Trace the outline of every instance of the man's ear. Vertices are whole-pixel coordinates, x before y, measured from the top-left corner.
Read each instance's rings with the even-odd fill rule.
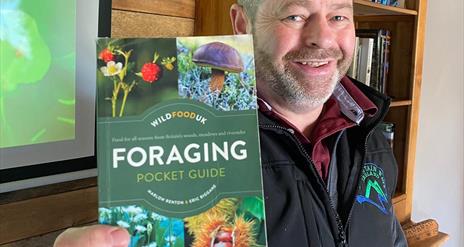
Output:
[[[233,4],[230,9],[230,16],[233,28],[234,34],[247,34],[248,32],[247,28],[249,25],[249,21],[247,16],[242,6],[241,6],[237,4]]]

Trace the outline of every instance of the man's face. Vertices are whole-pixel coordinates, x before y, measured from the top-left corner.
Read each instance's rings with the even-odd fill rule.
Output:
[[[258,89],[265,94],[294,112],[298,112],[310,110],[320,106],[330,97],[336,84],[347,71],[352,60],[355,40],[352,0],[262,0],[255,19],[254,28],[256,64],[258,83]]]

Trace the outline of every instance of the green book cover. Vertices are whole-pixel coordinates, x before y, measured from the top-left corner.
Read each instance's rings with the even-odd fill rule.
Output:
[[[101,39],[97,40],[97,155],[99,176],[99,223],[125,227],[131,235],[130,246],[171,247],[229,247],[266,246],[265,219],[257,118],[256,85],[252,36],[238,36],[190,37],[157,39],[153,38]]]

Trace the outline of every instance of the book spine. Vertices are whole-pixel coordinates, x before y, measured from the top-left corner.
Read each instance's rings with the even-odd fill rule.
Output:
[[[374,39],[370,38],[360,38],[361,47],[361,51],[360,58],[358,80],[369,86],[370,85],[370,81],[372,65],[372,56],[374,43]]]
[[[361,38],[358,38],[359,42],[358,41],[357,56],[357,60],[356,75],[356,79],[362,82],[361,79],[361,63],[363,54],[361,53],[363,52],[362,47],[362,42]]]
[[[379,41],[380,45],[379,60],[379,77],[377,86],[375,89],[382,93],[382,88],[383,88],[385,83],[384,80],[385,56],[385,38],[384,34],[385,30],[381,28],[380,33],[380,37]]]
[[[349,77],[356,79],[357,77],[357,69],[359,53],[359,48],[358,50],[359,44],[359,37],[356,37],[355,44],[355,46],[353,54],[353,60],[351,65],[347,73]]]
[[[376,88],[378,88],[380,83],[381,83],[380,77],[382,70],[381,66],[382,60],[381,61],[382,55],[382,51],[381,34],[381,30],[375,30],[374,47],[372,58],[371,80],[371,84],[370,82],[371,87],[378,89]]]
[[[360,79],[360,67],[361,59],[362,45],[359,37],[358,40],[357,46],[356,63],[356,69],[354,70],[355,74],[355,76],[354,78],[358,80]]]
[[[380,92],[385,93],[386,93],[387,81],[388,81],[389,61],[389,56],[391,44],[391,37],[389,29],[384,31],[385,35],[384,52],[384,57],[383,62],[384,60],[383,73],[383,79],[381,85]]]

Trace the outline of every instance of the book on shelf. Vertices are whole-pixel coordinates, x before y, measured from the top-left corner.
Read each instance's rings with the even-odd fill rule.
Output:
[[[374,45],[374,39],[370,38],[359,38],[359,42],[360,46],[358,49],[359,56],[356,57],[358,57],[357,66],[357,74],[356,78],[360,81],[369,86],[371,85],[371,79],[372,65]]]
[[[359,56],[358,50],[360,46],[359,41],[359,37],[356,37],[355,42],[354,50],[353,55],[353,59],[352,63],[347,72],[347,75],[355,79],[357,79],[357,69],[358,64]]]
[[[390,31],[383,29],[356,29],[356,46],[353,58],[353,62],[348,72],[349,76],[362,82],[383,93],[386,93],[386,84],[388,76],[390,41]]]
[[[252,246],[266,246],[264,211],[257,118],[256,84],[253,49],[251,35],[239,36],[191,37],[157,39],[153,38],[101,39],[97,40],[97,153],[99,176],[99,223],[125,227],[131,235],[131,246]]]
[[[389,5],[392,6],[396,7],[405,8],[405,0],[390,0],[390,1]]]
[[[383,4],[382,5],[392,6],[396,7],[405,8],[405,0],[371,0],[371,2]]]
[[[375,89],[379,90],[380,77],[381,71],[381,62],[383,58],[383,46],[381,42],[381,30],[371,29],[360,29],[356,30],[356,37],[369,38],[373,40],[372,62],[371,67],[371,74],[370,81],[369,85]]]
[[[380,63],[380,73],[379,91],[385,94],[387,93],[386,88],[388,80],[389,64],[390,55],[391,43],[391,34],[390,30],[382,29],[382,34],[381,38],[382,42],[382,59]]]

